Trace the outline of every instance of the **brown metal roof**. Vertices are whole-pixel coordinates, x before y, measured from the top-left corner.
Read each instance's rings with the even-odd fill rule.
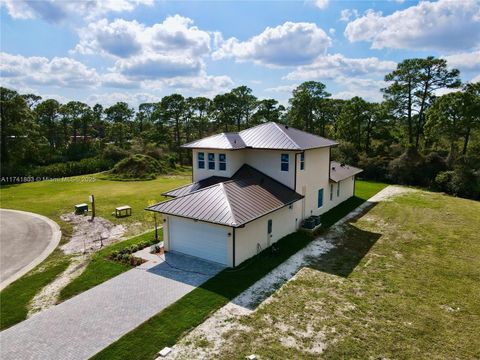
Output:
[[[211,176],[211,177],[180,187],[173,189],[162,194],[163,196],[174,197],[182,196],[193,192],[212,185],[222,182],[230,180],[230,178],[217,176]]]
[[[334,182],[338,182],[347,178],[355,175],[359,173],[363,172],[363,170],[349,165],[338,163],[340,162],[331,161],[330,164],[330,180]]]
[[[301,199],[303,196],[259,171],[248,165],[243,165],[230,180],[218,183],[147,208],[149,210],[167,214],[196,219],[202,221],[235,227],[241,226],[249,222]]]
[[[212,136],[183,145],[184,148],[202,148],[225,149],[241,149],[245,148],[268,149],[293,150],[305,150],[315,148],[326,147],[338,145],[335,141],[305,132],[285,125],[278,124],[274,122],[269,122],[235,133],[224,133]]]

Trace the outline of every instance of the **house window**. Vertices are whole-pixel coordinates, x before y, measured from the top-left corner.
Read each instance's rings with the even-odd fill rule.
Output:
[[[198,168],[200,169],[204,169],[205,167],[205,163],[204,154],[203,152],[199,152],[197,155],[198,164]]]
[[[289,171],[289,154],[281,154],[281,171]]]
[[[339,197],[340,193],[340,182],[338,182],[337,187],[337,197]]]
[[[323,205],[323,192],[324,194],[323,188],[318,190],[318,208],[321,208]]]
[[[330,201],[334,200],[333,199],[333,191],[334,185],[332,184],[330,184]]]
[[[224,154],[219,154],[219,170],[224,171],[226,170],[226,155]]]
[[[302,153],[300,155],[300,170],[304,170],[305,168],[305,155],[306,154]]]
[[[272,232],[272,219],[269,219],[268,222],[267,230],[268,234],[271,234]]]
[[[213,153],[208,153],[208,169],[211,170],[215,170],[215,154]]]

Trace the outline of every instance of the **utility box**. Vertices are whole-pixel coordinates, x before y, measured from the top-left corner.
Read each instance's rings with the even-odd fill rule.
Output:
[[[88,213],[88,204],[84,203],[80,204],[75,205],[75,215],[83,215]]]

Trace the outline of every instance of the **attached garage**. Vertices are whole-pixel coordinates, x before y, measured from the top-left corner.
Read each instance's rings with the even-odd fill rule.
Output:
[[[226,227],[188,219],[170,216],[168,220],[168,247],[170,251],[174,251],[197,257],[225,265],[230,266],[229,256],[229,241],[228,232]]]

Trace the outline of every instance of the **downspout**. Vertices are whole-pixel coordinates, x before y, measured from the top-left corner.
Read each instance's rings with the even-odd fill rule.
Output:
[[[233,263],[232,261],[233,269],[235,266],[235,258],[236,238],[235,239],[236,233],[236,228],[234,227],[231,228],[233,229],[232,236],[233,247],[232,252],[232,257]]]
[[[331,145],[329,148],[329,153],[328,168],[329,170],[328,175],[328,179],[330,183],[331,167]]]
[[[354,175],[353,190],[353,197],[355,196],[356,182],[356,176]]]

